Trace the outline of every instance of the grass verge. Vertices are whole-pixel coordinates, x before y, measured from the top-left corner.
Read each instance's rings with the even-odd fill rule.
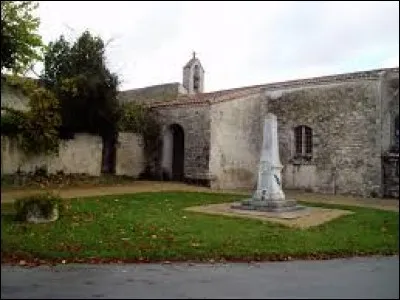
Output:
[[[305,230],[290,228],[277,224],[256,220],[207,215],[182,211],[185,207],[216,203],[239,201],[244,196],[223,194],[170,192],[171,193],[146,193],[65,200],[67,208],[63,215],[56,223],[30,225],[14,221],[12,215],[6,213],[11,211],[11,204],[2,204],[1,235],[2,263],[24,260],[35,264],[49,262],[115,262],[196,261],[249,261],[303,259],[322,259],[326,258],[381,254],[385,255],[398,254],[399,240],[398,228],[399,224],[398,213],[366,208],[327,204],[311,204],[315,206],[353,210],[354,214],[345,216],[319,226]]]

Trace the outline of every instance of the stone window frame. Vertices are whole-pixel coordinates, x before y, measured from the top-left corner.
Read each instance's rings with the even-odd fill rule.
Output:
[[[294,151],[293,155],[295,159],[298,158],[309,160],[311,160],[313,156],[313,130],[310,126],[304,125],[299,125],[294,127],[293,131],[294,139]]]

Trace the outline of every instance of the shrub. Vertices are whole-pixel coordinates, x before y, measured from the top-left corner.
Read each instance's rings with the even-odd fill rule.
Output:
[[[134,132],[142,135],[145,144],[146,150],[151,152],[157,141],[160,133],[161,127],[158,121],[158,116],[151,109],[140,104],[132,103],[127,103],[129,104],[122,105],[120,109],[120,117],[118,125],[118,129],[121,131],[125,131]]]
[[[2,135],[17,137],[20,145],[26,154],[44,154],[57,153],[59,144],[59,134],[58,130],[61,124],[59,101],[56,97],[53,92],[39,85],[37,81],[31,79],[14,76],[6,76],[7,84],[11,85],[22,91],[25,96],[29,99],[28,107],[28,111],[21,111],[11,108],[5,107],[1,107],[2,114],[1,119]]]
[[[17,136],[17,134],[21,132],[21,128],[23,127],[24,123],[24,115],[21,113],[16,112],[10,109],[9,111],[7,108],[2,108],[1,121],[1,135],[8,136]]]
[[[26,114],[26,119],[21,133],[22,139],[22,148],[29,154],[42,154],[57,153],[59,144],[59,136],[58,129],[61,124],[61,120],[59,112],[59,104],[53,93],[43,88],[36,88],[30,92],[29,97],[30,110]]]
[[[31,213],[36,217],[41,217],[45,219],[50,219],[53,217],[53,213],[55,209],[60,213],[63,207],[62,199],[58,196],[51,193],[40,194],[32,195],[20,198],[15,201],[14,206],[16,213],[16,219],[20,221],[26,221]]]

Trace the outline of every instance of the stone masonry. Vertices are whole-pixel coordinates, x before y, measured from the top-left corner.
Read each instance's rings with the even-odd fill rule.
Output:
[[[166,131],[170,125],[176,124],[182,126],[184,133],[184,174],[187,179],[208,179],[209,173],[210,134],[209,107],[207,106],[201,106],[189,107],[180,106],[176,107],[161,107],[157,110],[160,117],[160,121],[163,126],[163,131]]]
[[[221,189],[244,188],[254,188],[259,154],[261,145],[261,132],[262,120],[268,112],[276,114],[278,118],[280,153],[284,167],[283,174],[283,184],[286,189],[299,189],[328,193],[360,195],[370,197],[386,195],[383,181],[387,180],[383,173],[384,153],[393,143],[393,120],[398,109],[398,69],[387,69],[345,74],[255,86],[216,92],[191,95],[179,95],[175,100],[152,103],[153,108],[169,116],[163,120],[165,125],[174,122],[184,124],[185,136],[191,137],[194,131],[196,142],[185,146],[185,175],[193,177],[207,174],[212,188]],[[296,157],[294,128],[302,124],[312,129],[312,154],[308,157]],[[203,111],[207,117],[195,118],[199,110]],[[398,186],[398,181],[392,179],[391,191]],[[198,167],[198,161],[202,161],[202,167]],[[200,123],[209,121],[209,125]],[[196,149],[196,155],[191,154]]]
[[[334,193],[345,193],[368,196],[381,194],[381,156],[379,144],[377,140],[379,133],[377,122],[379,118],[379,109],[377,101],[377,81],[363,81],[359,82],[350,82],[284,91],[266,92],[267,109],[278,116],[280,142],[282,163],[286,166],[284,183],[286,187],[290,187],[287,171],[289,169],[293,172],[306,166],[308,171],[304,175],[313,178],[311,189],[315,191]],[[300,125],[306,125],[312,129],[312,155],[310,159],[295,158],[294,147],[294,128]]]
[[[156,174],[170,173],[177,159],[183,161],[183,178],[193,180],[206,180],[213,189],[254,189],[262,140],[262,124],[267,112],[277,115],[280,156],[283,165],[282,180],[284,189],[297,189],[336,194],[350,194],[368,197],[385,196],[398,197],[399,183],[398,114],[399,108],[399,68],[375,70],[265,84],[205,93],[204,88],[204,71],[199,59],[195,56],[184,65],[182,83],[170,83],[121,92],[118,97],[120,104],[131,102],[147,105],[157,112],[162,126],[161,139],[163,150],[155,154],[159,163],[144,161],[138,138],[123,133],[117,164],[119,172],[136,175],[139,169],[150,169]],[[177,157],[175,137],[173,128],[182,128],[184,140],[182,157]],[[2,106],[14,106],[23,109],[23,103],[14,97],[3,98],[2,87]],[[299,136],[298,126],[302,126],[303,136],[308,132],[307,141],[298,142]],[[308,149],[306,153],[297,154],[299,145],[304,149]]]

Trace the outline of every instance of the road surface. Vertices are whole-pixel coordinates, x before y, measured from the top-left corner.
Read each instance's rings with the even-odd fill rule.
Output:
[[[1,298],[90,298],[94,299],[105,298],[161,298],[165,299],[212,298],[264,298],[301,298],[314,299],[334,298],[399,299],[399,257],[386,257],[359,258],[323,261],[297,261],[287,262],[216,264],[171,264],[107,265],[61,265],[54,267],[43,266],[34,268],[1,265]]]

